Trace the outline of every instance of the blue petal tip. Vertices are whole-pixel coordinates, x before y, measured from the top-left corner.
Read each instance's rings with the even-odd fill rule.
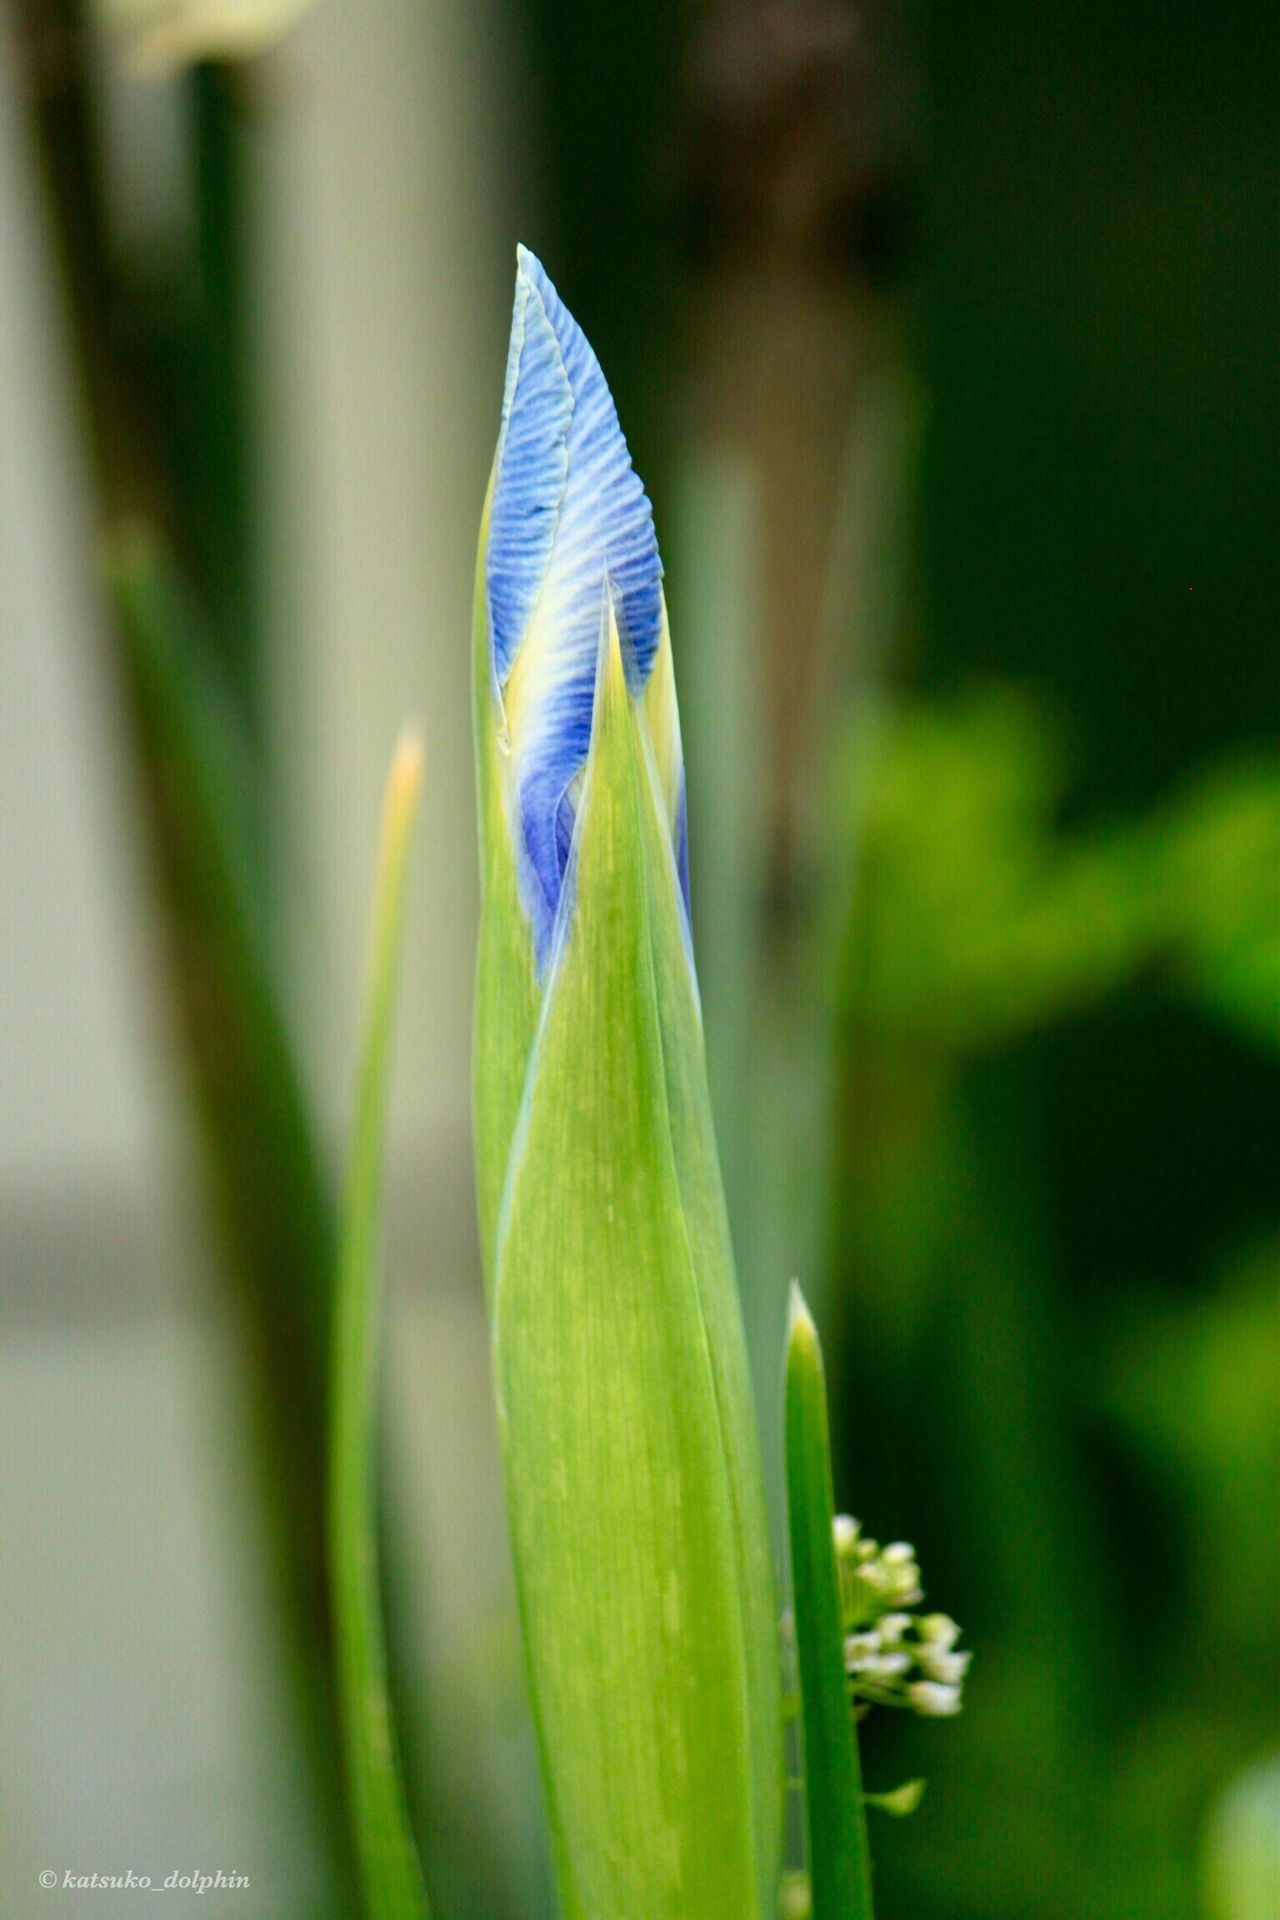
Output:
[[[651,672],[662,634],[662,571],[649,500],[632,464],[609,389],[594,353],[535,254],[518,244],[515,300],[490,515],[486,565],[494,684],[504,706],[522,858],[522,885],[540,959],[545,957],[564,881],[578,782],[590,745],[601,603],[606,581],[614,597],[629,686],[638,696]]]

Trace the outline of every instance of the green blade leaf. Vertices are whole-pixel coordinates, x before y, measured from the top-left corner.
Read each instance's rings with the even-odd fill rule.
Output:
[[[547,986],[497,1234],[493,1347],[517,1583],[565,1919],[742,1920],[771,1910],[775,1889],[760,1886],[748,1679],[739,1558],[720,1407],[672,1147],[642,823],[646,776],[614,627],[609,624],[577,834],[572,918]]]
[[[792,1285],[785,1378],[786,1469],[795,1625],[801,1684],[805,1785],[814,1920],[872,1920],[870,1869],[857,1741],[846,1689],[838,1573],[834,1544],[834,1506],[824,1374],[818,1335],[798,1285]]]
[[[404,739],[398,748],[389,778],[381,832],[373,917],[372,957],[338,1268],[332,1361],[329,1475],[329,1542],[339,1693],[349,1802],[368,1920],[425,1920],[428,1908],[398,1763],[388,1688],[379,1576],[375,1461],[383,1175],[392,1032],[401,946],[407,857],[421,776],[421,755],[416,743]]]

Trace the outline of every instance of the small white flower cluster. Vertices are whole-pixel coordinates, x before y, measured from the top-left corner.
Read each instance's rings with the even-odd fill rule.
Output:
[[[863,1714],[874,1704],[905,1707],[927,1717],[947,1717],[960,1711],[963,1683],[972,1655],[955,1647],[961,1630],[949,1616],[938,1613],[921,1615],[908,1611],[924,1597],[914,1549],[902,1541],[884,1547],[861,1535],[857,1522],[842,1514],[834,1523],[845,1637],[845,1663],[856,1710]]]
[[[874,1539],[862,1537],[858,1523],[847,1515],[837,1515],[834,1525],[835,1544],[840,1573],[842,1613],[850,1624],[867,1624],[883,1612],[915,1606],[923,1597],[919,1568],[912,1546],[899,1541],[882,1548]]]

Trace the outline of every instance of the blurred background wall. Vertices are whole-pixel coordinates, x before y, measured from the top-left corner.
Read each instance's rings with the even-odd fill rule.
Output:
[[[327,1855],[277,1671],[285,1661],[255,1483],[245,1327],[210,1268],[209,1225],[151,887],[144,813],[98,574],[99,520],[51,189],[34,139],[42,106],[67,119],[74,67],[88,59],[93,135],[106,174],[119,310],[99,316],[108,348],[127,352],[131,329],[173,330],[200,298],[189,133],[194,109],[185,75],[141,76],[56,8],[5,20],[2,164],[6,380],[3,384],[4,957],[0,1229],[6,1324],[5,1832],[5,1911],[74,1909],[77,1895],[39,1892],[41,1867],[145,1871],[237,1862],[253,1883],[241,1911],[316,1913],[329,1897]],[[500,55],[511,26],[493,9],[331,6],[246,74],[233,129],[247,177],[243,218],[263,603],[257,636],[286,1009],[329,1167],[343,1150],[380,787],[398,727],[412,716],[428,755],[431,817],[415,879],[396,1097],[394,1378],[404,1415],[403,1467],[414,1554],[438,1530],[447,1575],[420,1596],[405,1633],[419,1652],[477,1609],[507,1604],[505,1551],[473,1246],[467,1053],[475,888],[466,650],[477,509],[487,469],[505,340],[511,244],[502,186],[520,156],[519,104]],[[160,441],[178,413],[159,379],[149,401]]]
[[[96,563],[94,516],[70,370],[69,335],[51,262],[47,210],[34,164],[11,20],[6,16],[0,76],[0,217],[6,267],[0,282],[4,355],[0,569],[4,962],[0,1009],[0,1259],[6,1332],[3,1363],[4,1552],[4,1879],[7,1911],[69,1911],[77,1895],[41,1892],[35,1875],[63,1861],[177,1860],[212,1847],[232,1860],[265,1819],[281,1833],[280,1856],[312,1890],[323,1841],[290,1779],[295,1740],[277,1678],[282,1636],[260,1576],[254,1521],[244,1493],[248,1468],[241,1372],[202,1246],[190,1166],[190,1131],[170,1055],[159,958],[149,927],[121,698],[110,669]]]
[[[776,1472],[779,1325],[787,1280],[801,1271],[829,1330],[844,1506],[920,1548],[931,1599],[960,1616],[978,1653],[959,1724],[868,1724],[870,1784],[931,1776],[921,1812],[874,1829],[882,1912],[927,1920],[1268,1920],[1275,1911],[1280,1300],[1275,1168],[1280,1018],[1276,268],[1275,20],[1265,8],[945,6],[794,0],[590,8],[585,0],[320,2],[269,48],[209,43],[220,9],[186,10],[208,61],[137,69],[184,10],[121,4],[110,28],[67,0],[9,0],[0,50],[0,817],[0,1295],[5,1307],[0,1872],[9,1911],[72,1912],[37,1871],[240,1867],[239,1913],[347,1912],[316,1578],[316,1437],[333,1180],[342,1160],[380,781],[401,718],[417,720],[427,755],[393,1117],[388,1538],[397,1676],[428,1878],[445,1917],[546,1912],[541,1832],[508,1586],[472,1219],[466,1074],[475,894],[466,653],[476,524],[496,428],[515,238],[535,246],[600,352],[662,533],[686,731],[697,935],[711,1065],[768,1456]]]

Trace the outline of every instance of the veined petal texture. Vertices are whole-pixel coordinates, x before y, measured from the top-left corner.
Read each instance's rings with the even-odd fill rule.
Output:
[[[646,691],[654,707],[655,752],[662,766],[679,866],[684,872],[682,770],[669,665],[653,687],[659,655],[670,650],[651,506],[630,459],[610,392],[596,357],[535,256],[520,247],[502,416],[490,501],[486,573],[492,682],[500,737],[508,760],[507,803],[520,883],[540,968],[550,953],[590,741],[600,627],[606,592],[613,598],[628,686],[634,697]]]

